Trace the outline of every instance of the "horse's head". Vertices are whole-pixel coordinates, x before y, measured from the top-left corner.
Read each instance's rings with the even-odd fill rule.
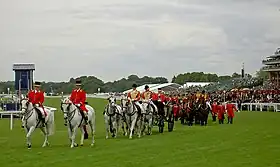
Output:
[[[31,110],[33,106],[32,107],[32,103],[30,103],[29,99],[25,98],[22,99],[20,105],[21,103],[21,111],[24,113],[29,110]]]
[[[113,108],[116,104],[116,98],[111,96],[111,97],[108,98],[109,105],[110,104]]]
[[[64,119],[68,118],[67,117],[67,115],[70,111],[71,106],[73,105],[72,101],[68,98],[63,98],[65,99],[61,99],[61,110],[64,114]]]

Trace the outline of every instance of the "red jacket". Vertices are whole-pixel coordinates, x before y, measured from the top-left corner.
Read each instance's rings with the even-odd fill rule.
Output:
[[[165,95],[161,93],[158,93],[158,101],[163,102],[167,101],[166,100]]]
[[[158,94],[157,93],[153,93],[152,95],[152,99],[153,101],[157,101],[158,99]]]
[[[29,91],[28,96],[29,101],[33,104],[39,104],[41,108],[42,106],[43,108],[44,98],[44,92],[40,91],[33,90]]]
[[[213,103],[212,106],[212,115],[216,115],[218,112],[217,107],[218,109],[218,107],[217,103]]]
[[[86,106],[85,108],[86,96],[86,92],[81,89],[74,89],[71,94],[70,99],[75,105],[80,104],[81,106],[80,105],[81,110],[86,111],[87,111]]]
[[[217,107],[218,119],[220,120],[224,119],[225,110],[225,106],[223,105],[218,105]]]
[[[226,108],[228,117],[232,117],[233,119],[234,115],[234,112],[238,110],[237,109],[235,105],[233,104],[229,104],[231,103],[227,104],[226,103]]]

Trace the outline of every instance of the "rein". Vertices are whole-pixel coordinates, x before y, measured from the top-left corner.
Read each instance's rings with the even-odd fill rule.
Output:
[[[30,118],[34,113],[33,111],[32,113],[33,109],[36,113],[35,107],[33,105],[31,109],[28,109],[28,106],[30,102],[28,101],[26,104],[27,107],[22,108],[24,107],[21,108],[25,110],[25,112],[23,114],[25,122],[25,128],[27,125],[27,123]],[[36,126],[36,128],[39,124],[40,122],[41,121],[36,118],[36,123],[37,121]]]
[[[70,111],[70,106],[74,104],[71,103],[61,103],[61,109],[63,104],[67,104],[68,105],[66,111],[67,109],[66,113],[64,110],[62,110],[64,114],[67,114],[67,118],[64,119],[67,119],[70,126],[71,128],[71,122],[73,119],[77,110],[77,106],[74,110]],[[83,120],[83,116],[81,122],[79,126],[80,126]]]

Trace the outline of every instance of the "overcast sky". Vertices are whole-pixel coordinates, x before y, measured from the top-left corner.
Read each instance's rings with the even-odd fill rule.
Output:
[[[105,81],[119,79],[130,74],[157,76],[164,76],[169,79],[175,74],[196,71],[212,72],[220,74],[230,74],[240,70],[243,61],[247,72],[253,73],[261,67],[261,60],[275,51],[280,45],[280,0],[138,0],[12,0],[0,0],[0,69],[1,73],[0,80],[13,80],[14,76],[12,69],[12,63],[36,63],[35,80],[67,81],[71,77],[75,77],[83,75],[94,75]]]

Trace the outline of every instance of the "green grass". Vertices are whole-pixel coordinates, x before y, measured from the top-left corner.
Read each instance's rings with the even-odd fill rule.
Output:
[[[85,146],[72,149],[69,146],[69,142],[66,129],[63,124],[62,114],[58,111],[55,115],[56,123],[56,131],[55,135],[50,137],[51,147],[47,148],[41,148],[43,137],[38,129],[32,136],[33,141],[32,150],[27,150],[25,142],[25,135],[24,130],[20,128],[20,121],[16,120],[14,130],[9,131],[9,119],[4,119],[0,120],[0,167],[46,167],[84,167],[88,166],[101,167],[153,167],[157,166],[164,167],[188,167],[186,166],[206,167],[210,166],[217,167],[257,167],[280,166],[280,113],[260,112],[247,112],[237,113],[233,125],[219,125],[210,123],[207,127],[196,126],[192,127],[183,126],[177,123],[174,132],[169,133],[165,131],[164,134],[158,134],[155,127],[153,136],[145,136],[141,139],[135,138],[132,141],[125,137],[105,140],[105,133],[102,112],[105,105],[105,101],[100,99],[89,99],[89,103],[96,109],[97,117],[96,146],[91,148],[88,141],[85,142]],[[47,99],[46,105],[59,108],[59,99]],[[79,142],[80,136],[79,134],[77,142]]]

